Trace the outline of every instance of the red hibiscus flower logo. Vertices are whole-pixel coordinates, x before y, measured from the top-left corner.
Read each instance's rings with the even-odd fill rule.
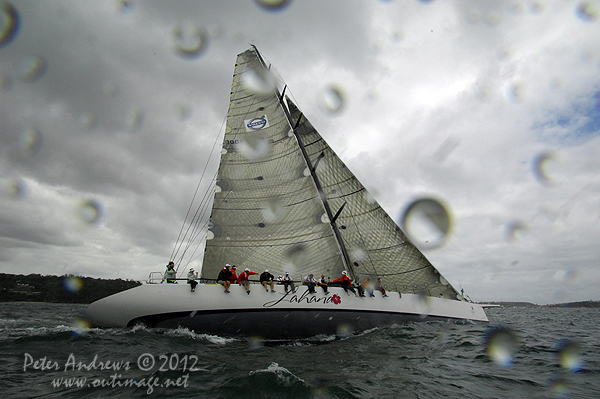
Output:
[[[332,297],[332,302],[337,305],[341,303],[341,298],[336,294],[335,293]]]

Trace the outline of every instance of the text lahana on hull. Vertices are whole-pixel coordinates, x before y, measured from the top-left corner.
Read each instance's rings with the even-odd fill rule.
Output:
[[[97,301],[89,306],[85,316],[91,324],[101,326],[129,326],[141,322],[152,327],[178,328],[185,327],[205,333],[254,335],[272,338],[290,338],[335,333],[343,325],[353,331],[412,320],[441,319],[464,319],[488,321],[481,305],[467,302],[411,242],[334,152],[299,109],[285,94],[287,85],[280,90],[259,51],[254,46],[237,56],[218,172],[214,186],[214,201],[207,225],[199,207],[190,223],[195,226],[178,238],[180,249],[186,242],[187,246],[178,259],[176,250],[173,257],[179,265],[195,237],[206,231],[205,249],[199,286],[192,292],[183,284],[146,284]],[[379,278],[388,291],[389,297],[355,297],[334,286],[327,292],[307,293],[305,286],[288,295],[280,285],[272,292],[252,283],[252,295],[234,285],[228,295],[215,279],[226,264],[235,264],[240,272],[246,268],[260,272],[267,269],[276,276],[289,272],[296,279],[311,274],[336,280],[345,270],[352,280],[376,282]]]

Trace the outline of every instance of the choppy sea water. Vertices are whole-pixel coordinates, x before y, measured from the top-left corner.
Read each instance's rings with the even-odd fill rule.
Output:
[[[271,342],[196,334],[187,330],[119,329],[83,329],[76,321],[84,312],[86,305],[31,303],[3,303],[0,312],[0,392],[11,398],[101,398],[105,397],[236,398],[552,398],[600,398],[600,309],[538,308],[497,308],[488,310],[490,324],[425,322],[370,330],[341,337],[323,337],[307,340]]]

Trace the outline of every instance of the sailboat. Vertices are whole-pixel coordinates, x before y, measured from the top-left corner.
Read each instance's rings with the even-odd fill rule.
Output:
[[[93,327],[130,327],[139,324],[157,328],[186,328],[201,333],[257,337],[265,339],[285,339],[342,334],[411,321],[454,320],[489,321],[482,306],[466,300],[425,257],[339,158],[296,105],[273,81],[270,69],[256,47],[237,55],[218,172],[213,186],[214,199],[205,235],[205,247],[199,284],[193,292],[183,278],[178,284],[148,283],[101,299],[89,305],[85,317]],[[236,265],[240,271],[247,268],[260,274],[265,268],[275,276],[290,273],[297,287],[288,291],[281,285],[265,289],[261,284],[250,284],[250,291],[234,283],[227,292],[215,279],[226,264]],[[301,281],[308,273],[334,280],[346,273],[353,281],[374,283],[379,280],[387,292],[374,290],[367,283],[365,296],[359,296],[333,285],[312,292]]]

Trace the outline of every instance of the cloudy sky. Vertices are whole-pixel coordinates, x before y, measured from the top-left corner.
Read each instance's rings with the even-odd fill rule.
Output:
[[[170,256],[203,170],[208,167],[198,192],[206,190],[217,165],[206,161],[215,142],[220,143],[236,56],[254,43],[284,81],[306,116],[391,216],[399,221],[410,202],[420,198],[436,198],[451,214],[451,232],[442,246],[424,253],[453,285],[477,301],[514,300],[541,303],[600,299],[600,45],[600,3],[596,1],[326,1],[294,0],[280,7],[265,7],[255,1],[61,1],[45,2],[1,0],[0,59],[0,272],[24,274],[34,273],[145,280],[151,271],[162,271]],[[331,86],[344,95],[342,109],[334,113],[320,101]],[[196,46],[194,32],[201,32],[202,44],[190,54],[177,49]]]

